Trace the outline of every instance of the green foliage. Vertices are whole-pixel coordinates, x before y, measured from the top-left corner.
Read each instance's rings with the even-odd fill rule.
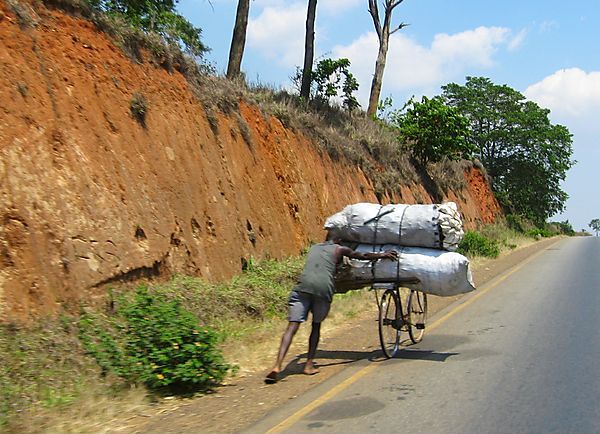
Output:
[[[169,44],[183,45],[187,52],[196,56],[201,56],[208,50],[201,40],[201,29],[195,27],[175,10],[178,0],[88,0],[94,9],[103,11],[113,16],[122,17],[135,28],[148,32],[153,32],[159,35]]]
[[[181,307],[180,302],[173,300],[165,300],[141,286],[135,293],[132,299],[122,296],[118,301],[119,308],[113,317],[95,316],[89,313],[83,313],[80,322],[80,337],[86,351],[95,358],[105,373],[113,373],[131,383],[144,384],[152,390],[167,390],[171,392],[191,392],[209,389],[222,381],[231,367],[224,362],[221,352],[217,349],[217,336],[211,328],[200,325],[196,316]]]
[[[546,238],[552,237],[554,235],[551,231],[546,228],[535,228],[526,232],[526,235],[530,237],[535,239]]]
[[[575,231],[569,221],[567,220],[560,222],[550,222],[546,225],[549,231],[553,234],[559,234],[571,236],[575,235]]]
[[[575,162],[572,158],[572,136],[565,126],[551,124],[548,117],[549,111],[526,99],[521,93],[505,85],[495,85],[488,78],[478,77],[467,77],[467,83],[463,86],[453,83],[443,86],[445,100],[469,120],[469,140],[477,149],[477,155],[484,165],[492,178],[493,186],[498,198],[506,208],[531,220],[540,227],[548,217],[563,210],[568,195],[560,189],[560,183],[565,179],[566,173]]]
[[[342,99],[342,105],[350,112],[361,106],[353,94],[359,87],[358,82],[350,71],[350,61],[345,58],[335,60],[327,58],[318,62],[312,73],[312,79],[315,85],[315,98],[329,102],[332,97],[340,96]]]
[[[400,110],[391,115],[392,124],[398,127],[403,138],[412,144],[412,153],[423,165],[429,162],[438,162],[444,159],[454,160],[471,158],[475,148],[466,138],[468,130],[468,120],[462,116],[456,108],[446,105],[441,97],[428,98],[424,96],[420,103],[412,99]]]
[[[145,127],[146,115],[148,108],[148,104],[146,99],[141,93],[135,92],[132,97],[130,103],[130,110],[132,115],[141,125]]]
[[[457,250],[460,253],[466,256],[480,256],[494,258],[498,257],[500,253],[500,247],[497,241],[491,239],[480,233],[472,231],[467,231],[464,236],[463,240],[461,241]]]
[[[597,237],[600,230],[600,219],[595,218],[597,219],[592,219],[588,225],[593,231],[595,231]]]

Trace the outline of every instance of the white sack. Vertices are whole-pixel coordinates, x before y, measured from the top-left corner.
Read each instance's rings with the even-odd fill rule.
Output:
[[[396,244],[406,246],[414,246],[455,251],[464,235],[461,217],[454,202],[447,202],[442,204],[424,205],[391,204],[385,205],[366,203],[359,203],[347,206],[341,211],[329,217],[326,221],[324,227],[330,235],[339,237],[344,241],[369,244]]]
[[[355,250],[363,253],[376,251],[395,250],[399,253],[398,261],[387,259],[369,261],[345,258],[336,275],[336,292],[343,292],[368,286],[374,283],[400,283],[404,286],[422,291],[426,293],[441,296],[451,296],[472,291],[476,289],[473,282],[468,259],[461,254],[439,250],[415,247],[404,247],[396,245],[366,245],[362,244],[357,246]]]

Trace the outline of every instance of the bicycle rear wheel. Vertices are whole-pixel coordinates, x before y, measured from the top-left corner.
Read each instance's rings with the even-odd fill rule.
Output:
[[[412,290],[409,296],[407,309],[409,317],[408,322],[408,330],[411,341],[416,344],[422,340],[424,334],[427,315],[427,295],[420,291]]]
[[[396,292],[392,289],[388,289],[383,293],[379,307],[379,317],[378,321],[379,327],[379,334],[381,345],[384,355],[388,358],[394,357],[399,349],[400,341],[399,301]]]

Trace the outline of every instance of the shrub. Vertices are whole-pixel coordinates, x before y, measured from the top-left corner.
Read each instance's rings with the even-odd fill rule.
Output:
[[[220,383],[232,367],[224,362],[221,352],[217,348],[217,337],[212,329],[200,325],[196,316],[181,307],[177,301],[160,299],[143,287],[139,287],[132,298],[121,296],[117,303],[120,307],[112,318],[84,313],[80,321],[80,338],[86,351],[94,357],[105,373],[113,373],[131,383],[141,383],[153,390],[185,393],[208,389]]]
[[[466,256],[481,256],[495,258],[499,256],[500,250],[498,242],[487,237],[477,232],[468,231],[459,245],[458,252]]]
[[[132,97],[130,104],[130,110],[134,118],[145,128],[146,115],[148,107],[146,98],[142,94],[135,92]]]
[[[531,229],[526,232],[526,235],[532,238],[538,239],[541,238],[545,238],[553,236],[553,235],[548,229],[542,228],[533,228],[535,229]]]

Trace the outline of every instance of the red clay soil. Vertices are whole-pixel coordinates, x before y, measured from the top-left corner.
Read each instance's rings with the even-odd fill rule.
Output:
[[[0,291],[0,321],[23,321],[77,306],[79,301],[102,297],[107,284],[147,278],[166,278],[177,272],[216,280],[233,276],[249,258],[280,257],[299,253],[310,241],[323,239],[322,220],[349,203],[377,200],[371,184],[359,168],[344,161],[335,162],[318,151],[318,147],[300,133],[286,129],[278,119],[262,114],[258,107],[240,103],[238,111],[209,118],[183,76],[177,72],[170,73],[148,61],[133,62],[90,22],[36,4],[35,11],[23,1],[19,2],[35,26],[22,25],[12,8],[0,0]],[[468,227],[493,220],[498,208],[485,180],[475,168],[466,171],[468,189],[449,193],[447,199],[456,200]],[[433,201],[421,185],[407,186],[393,201],[409,203]],[[130,112],[135,94],[145,97],[147,110],[144,126]]]

